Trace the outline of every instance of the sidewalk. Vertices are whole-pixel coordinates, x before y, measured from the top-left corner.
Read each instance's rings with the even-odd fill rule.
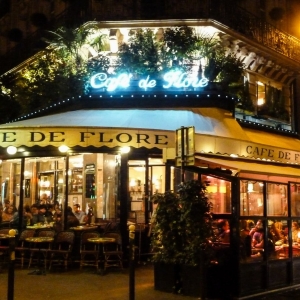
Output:
[[[15,268],[15,279],[14,300],[44,300],[48,299],[59,300],[89,300],[93,299],[108,300],[129,300],[129,269],[126,269],[122,272],[118,270],[108,270],[107,274],[103,276],[95,273],[94,269],[85,268],[81,271],[77,268],[68,270],[66,272],[59,269],[47,273],[47,275],[27,275],[32,270]],[[152,265],[150,263],[146,265],[138,265],[135,270],[135,279],[134,300],[194,300],[198,298],[162,292],[154,290],[154,278]],[[283,300],[300,299],[300,290],[284,292],[278,294],[274,294],[257,298],[254,300]],[[7,268],[0,275],[0,300],[7,300]]]
[[[103,276],[94,273],[93,269],[84,268],[81,272],[79,269],[71,269],[65,272],[59,270],[48,272],[47,275],[28,275],[29,270],[16,267],[15,272],[15,279],[14,300],[43,300],[47,299],[58,300],[89,300],[93,299],[110,300],[129,300],[129,269],[126,269],[122,272],[118,270],[108,270],[107,274]],[[146,265],[138,265],[135,270],[135,300],[189,300],[198,299],[181,295],[177,295],[154,290],[153,268],[151,264]],[[7,300],[7,268],[0,275],[0,300]]]

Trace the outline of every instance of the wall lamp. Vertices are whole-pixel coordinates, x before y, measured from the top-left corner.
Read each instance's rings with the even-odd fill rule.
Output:
[[[67,150],[71,149],[69,147],[65,145],[62,145],[58,147],[58,149],[61,153],[65,153],[69,151]]]
[[[121,154],[125,154],[130,152],[130,147],[128,146],[124,146],[126,147],[121,147],[120,150]]]
[[[9,146],[9,148],[8,146],[6,150],[8,154],[13,155],[17,153],[17,148],[14,146]]]

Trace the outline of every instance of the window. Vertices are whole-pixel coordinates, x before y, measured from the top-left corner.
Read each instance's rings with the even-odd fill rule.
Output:
[[[278,184],[272,183],[267,183],[267,212],[268,216],[287,216],[288,214],[287,190],[287,185]]]
[[[264,184],[263,182],[243,180],[241,180],[240,185],[240,215],[243,216],[261,216],[263,215],[264,205],[264,196],[263,192]]]
[[[209,199],[209,200],[212,204],[212,212],[216,214],[222,214],[231,213],[231,183],[222,179],[217,178],[210,176],[202,175],[201,179],[202,181],[207,183],[207,195]]]

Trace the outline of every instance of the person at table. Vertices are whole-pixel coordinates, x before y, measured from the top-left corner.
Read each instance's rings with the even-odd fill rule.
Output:
[[[12,221],[14,213],[14,208],[11,204],[7,209],[3,211],[2,216],[2,222],[8,222]]]
[[[25,226],[31,225],[32,219],[32,215],[30,209],[31,208],[27,205],[26,204],[23,208],[23,221],[22,228],[24,229],[27,227]],[[14,228],[18,228],[19,222],[19,213],[18,211],[14,213],[13,218],[11,222],[11,227]]]
[[[6,212],[11,205],[10,202],[10,200],[6,199],[4,201],[4,206],[2,212]]]
[[[72,228],[70,227],[75,227],[80,225],[80,223],[76,216],[74,214],[71,207],[69,206],[68,205],[67,212],[67,229]]]
[[[276,243],[278,241],[283,239],[284,237],[281,233],[279,229],[277,227],[275,222],[273,222],[270,227],[270,232],[274,243]]]
[[[86,215],[84,211],[81,210],[80,204],[74,204],[73,208],[73,212],[76,217],[79,221],[81,223],[83,223],[85,219]]]
[[[292,222],[292,242],[295,243],[300,242],[300,238],[299,237],[300,233],[299,228],[299,224],[296,222]]]
[[[223,219],[219,219],[217,224],[219,231],[219,238],[222,243],[229,243],[230,241],[230,228],[228,220]]]
[[[38,208],[38,213],[34,215],[33,215],[32,219],[32,223],[33,225],[39,223],[44,223],[46,222],[47,224],[46,211],[46,206],[44,205],[40,205]]]

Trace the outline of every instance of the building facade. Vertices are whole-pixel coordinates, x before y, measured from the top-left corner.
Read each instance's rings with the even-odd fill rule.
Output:
[[[64,209],[77,203],[86,211],[92,206],[97,220],[113,220],[119,223],[125,247],[128,242],[127,224],[134,221],[144,233],[148,227],[154,208],[149,198],[155,193],[175,189],[182,180],[196,179],[207,183],[207,194],[212,204],[215,219],[227,219],[230,225],[230,237],[234,282],[230,287],[230,294],[237,298],[274,291],[281,288],[296,287],[300,284],[299,266],[300,262],[300,235],[294,226],[300,225],[299,203],[300,155],[299,125],[297,121],[299,102],[297,96],[299,92],[299,40],[278,30],[268,23],[258,27],[257,18],[239,7],[234,11],[243,17],[243,23],[234,18],[228,27],[227,8],[221,4],[212,12],[197,2],[197,12],[209,12],[196,19],[192,16],[183,20],[164,18],[160,20],[126,21],[99,21],[96,33],[107,37],[105,50],[99,52],[90,45],[82,47],[81,55],[91,60],[101,54],[108,58],[113,69],[122,43],[130,44],[135,31],[150,29],[157,39],[171,28],[192,28],[196,35],[209,37],[222,46],[228,59],[231,55],[243,63],[243,95],[236,95],[219,80],[210,85],[205,75],[210,60],[194,59],[188,72],[175,68],[175,63],[158,78],[146,72],[137,78],[130,73],[102,71],[91,76],[89,94],[75,95],[67,99],[59,99],[42,113],[38,111],[0,126],[1,188],[1,200],[9,199],[16,206],[38,202],[44,194],[49,202],[57,201]],[[245,235],[249,235],[257,223],[262,223],[259,247],[254,241],[248,249],[245,245]],[[170,12],[171,4],[166,0],[164,12]],[[64,108],[56,113],[54,106]],[[199,68],[203,74],[199,77]],[[146,10],[136,10],[141,13]]]

